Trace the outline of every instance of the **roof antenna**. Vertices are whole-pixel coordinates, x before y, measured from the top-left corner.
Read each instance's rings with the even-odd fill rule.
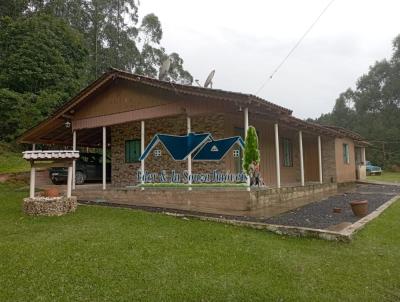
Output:
[[[208,88],[209,85],[211,89],[213,84],[213,82],[212,81],[215,74],[215,70],[212,70],[208,76],[204,84],[204,87],[207,88]]]
[[[163,61],[163,62],[160,68],[159,73],[159,80],[163,80],[168,73],[169,69],[170,69],[171,61],[170,57],[167,57],[167,59]]]

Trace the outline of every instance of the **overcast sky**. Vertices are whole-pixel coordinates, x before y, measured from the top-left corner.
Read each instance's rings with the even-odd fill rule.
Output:
[[[203,83],[209,72],[215,68],[214,88],[230,90],[254,94],[331,0],[248,0],[244,1],[230,0],[142,0],[139,10],[140,16],[152,12],[160,18],[164,33],[162,43],[169,52],[178,52],[185,61],[185,68],[189,70],[194,77]],[[258,95],[277,104],[294,110],[294,115],[301,118],[316,117],[331,110],[338,95],[349,87],[354,87],[358,77],[367,72],[370,65],[379,60],[391,55],[393,38],[400,33],[400,0],[336,0],[301,44],[272,79]]]

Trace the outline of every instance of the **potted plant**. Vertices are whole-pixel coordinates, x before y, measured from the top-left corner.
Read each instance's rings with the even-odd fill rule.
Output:
[[[350,202],[351,207],[353,212],[355,216],[359,217],[363,217],[367,215],[368,213],[368,201],[366,200],[355,200]]]
[[[60,196],[60,192],[59,192],[58,188],[51,187],[53,188],[49,188],[45,190],[44,189],[44,194],[42,194],[46,197],[58,197]]]

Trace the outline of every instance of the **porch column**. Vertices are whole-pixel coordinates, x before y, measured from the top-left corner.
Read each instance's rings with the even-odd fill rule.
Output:
[[[248,108],[247,106],[245,109],[244,107],[244,137],[246,141],[248,129],[249,125]],[[248,176],[247,175],[246,180],[247,186],[250,186],[250,177]]]
[[[105,190],[106,188],[106,128],[104,125],[102,128],[103,137],[102,142],[102,150],[103,148],[102,159],[103,163],[102,164],[102,189]]]
[[[35,173],[34,162],[31,162],[30,180],[30,198],[34,198],[35,194]],[[34,144],[32,144],[32,151],[35,151],[36,147],[36,145]]]
[[[280,169],[280,160],[279,141],[279,136],[278,123],[276,123],[274,124],[275,136],[275,149],[276,169],[277,187],[278,188],[282,187],[281,186]]]
[[[145,153],[144,152],[145,146],[145,122],[143,119],[141,122],[141,154]],[[144,179],[145,167],[145,163],[143,158],[141,161],[141,184],[144,184]]]
[[[321,136],[318,136],[318,155],[319,171],[319,181],[321,185],[323,182],[322,165],[322,158],[321,141]]]
[[[299,142],[300,160],[300,164],[301,182],[301,186],[303,186],[305,185],[304,172],[304,164],[303,149],[302,132],[303,131],[299,131]]]
[[[361,160],[363,165],[366,165],[366,158],[365,147],[361,147]]]
[[[72,165],[69,165],[68,168],[67,186],[67,198],[70,198],[72,194],[71,195],[72,189],[72,180],[73,170]]]
[[[190,154],[188,157],[188,183],[189,185],[192,184],[191,173],[192,175],[192,157]],[[191,132],[191,117],[188,116],[187,119],[187,134],[190,134]]]
[[[75,190],[76,184],[75,176],[76,172],[76,160],[73,160],[72,165],[72,189]],[[76,130],[74,130],[73,133],[73,151],[76,151]]]
[[[249,125],[248,112],[248,108],[246,108],[248,107],[244,108],[244,137],[246,140]]]

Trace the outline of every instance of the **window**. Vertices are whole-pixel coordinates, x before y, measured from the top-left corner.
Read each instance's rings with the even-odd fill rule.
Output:
[[[125,141],[125,162],[127,163],[131,163],[138,162],[140,157],[140,140],[129,140]]]
[[[236,159],[237,158],[240,156],[240,150],[238,149],[234,150],[233,151],[233,155]]]
[[[343,144],[343,160],[345,164],[349,164],[350,163],[350,159],[349,146],[348,144]]]
[[[283,149],[283,166],[286,167],[292,167],[293,165],[293,148],[291,140],[286,138],[284,138],[282,139]]]
[[[155,151],[154,149],[154,156],[156,157],[160,157],[161,155],[161,150],[160,149],[156,149]]]

